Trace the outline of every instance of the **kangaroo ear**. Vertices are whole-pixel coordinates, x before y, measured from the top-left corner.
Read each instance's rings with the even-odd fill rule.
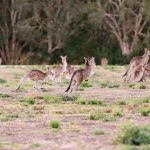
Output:
[[[95,60],[95,57],[91,57],[92,60]]]
[[[88,58],[84,57],[85,62],[88,60],[86,59]]]
[[[63,57],[61,54],[60,58],[62,59]]]

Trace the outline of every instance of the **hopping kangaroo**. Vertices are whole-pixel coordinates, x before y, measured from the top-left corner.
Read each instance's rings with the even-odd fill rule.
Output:
[[[148,49],[147,48],[143,49],[145,50],[145,52],[143,56],[138,56],[133,58],[131,61],[127,70],[123,76],[124,78],[125,76],[124,82],[127,82],[131,79],[135,79],[136,73],[138,73],[141,79],[142,75],[143,77],[144,69],[145,66],[148,62],[150,53]]]
[[[69,92],[70,90],[70,93],[84,81],[88,81],[90,76],[92,75],[94,70],[93,70],[95,66],[95,61],[93,56],[92,58],[88,59],[89,58],[84,58],[85,60],[85,67],[84,69],[80,69],[75,71],[72,76],[68,87],[66,91],[64,92]]]
[[[61,60],[61,64],[60,64],[52,69],[52,71],[54,75],[53,77],[54,81],[60,81],[62,76],[64,73],[65,71],[66,73],[67,67],[67,61],[66,60],[67,56],[60,56]]]
[[[32,70],[29,72],[27,72],[21,80],[17,89],[16,88],[16,92],[19,88],[20,89],[21,86],[25,80],[29,79],[33,81],[33,88],[35,89],[39,89],[37,85],[38,81],[42,80],[43,81],[46,77],[47,79],[48,75],[53,75],[53,73],[48,66],[48,69],[46,73],[43,72],[39,70]],[[45,89],[41,88],[40,89],[45,91]]]

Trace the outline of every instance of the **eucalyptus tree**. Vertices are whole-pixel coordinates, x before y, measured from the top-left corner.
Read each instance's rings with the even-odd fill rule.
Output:
[[[148,26],[150,23],[150,16],[149,12],[150,6],[150,1],[148,0],[106,0],[108,1],[100,0],[96,0],[97,6],[97,12],[101,18],[103,15],[103,18],[106,24],[111,32],[116,38],[121,49],[123,55],[127,56],[133,51],[136,46],[140,37],[141,38],[149,39],[149,30]]]

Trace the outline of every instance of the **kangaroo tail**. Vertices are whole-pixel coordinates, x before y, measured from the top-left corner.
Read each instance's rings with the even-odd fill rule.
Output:
[[[127,70],[122,76],[123,77],[127,76],[128,72],[130,68],[130,63]]]
[[[122,75],[122,77],[126,76],[128,72],[128,69],[125,73],[125,74]]]
[[[26,73],[21,80],[20,79],[19,85],[16,90],[18,90],[21,86],[24,81],[28,78],[28,73]]]
[[[74,76],[75,76],[76,72],[74,72],[72,76],[68,87],[65,92],[68,92],[70,90]]]

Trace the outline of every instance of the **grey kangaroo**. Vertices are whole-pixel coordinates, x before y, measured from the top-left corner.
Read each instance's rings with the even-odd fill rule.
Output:
[[[67,61],[66,60],[67,56],[60,56],[61,60],[61,64],[60,64],[57,66],[52,68],[52,72],[54,73],[53,80],[56,81],[60,81],[63,74],[66,72],[67,68]]]
[[[150,63],[146,65],[144,71],[143,75],[139,81],[140,82],[141,82],[145,81],[146,83],[146,78],[150,76]]]
[[[95,66],[95,62],[94,57],[93,57],[89,59],[84,57],[85,61],[85,67],[84,69],[80,69],[75,71],[72,76],[68,87],[65,92],[70,92],[70,93],[76,88],[84,81],[88,81],[90,77],[93,73],[93,70]]]
[[[143,56],[138,56],[133,58],[130,62],[129,66],[127,70],[123,76],[124,78],[125,76],[124,82],[129,82],[130,79],[132,79],[130,78],[135,79],[136,72],[139,72],[140,76],[143,76],[144,69],[145,65],[147,65],[149,58],[150,52],[147,48],[143,49],[145,50],[145,52]]]
[[[33,81],[33,88],[35,89],[39,89],[38,86],[37,85],[38,81],[42,80],[42,81],[50,75],[51,75],[52,77],[53,73],[50,69],[49,66],[47,72],[43,72],[39,70],[32,70],[26,73],[22,79],[20,81],[18,88],[17,87],[16,91],[20,89],[21,86],[25,80],[29,79]],[[46,91],[45,89],[41,88],[40,89]]]

